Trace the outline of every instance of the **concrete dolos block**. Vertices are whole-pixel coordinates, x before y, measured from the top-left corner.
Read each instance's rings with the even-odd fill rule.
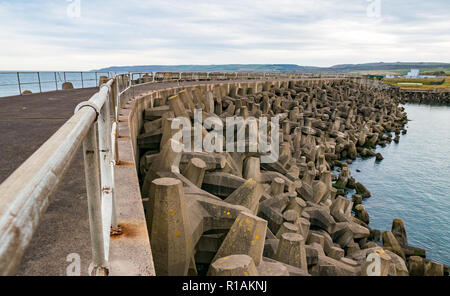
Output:
[[[152,181],[150,188],[149,200],[148,205],[146,210],[152,248],[152,252],[155,264],[156,274],[168,276],[182,276],[187,275],[192,251],[192,245],[182,185],[182,181],[172,178],[159,178]]]
[[[261,263],[264,247],[264,242],[266,235],[267,225],[267,221],[251,214],[242,212],[236,219],[216,254],[213,260],[214,261],[220,258],[236,254],[242,254],[250,256],[257,266]]]
[[[255,264],[253,260],[249,255],[232,255],[220,258],[215,261],[211,264],[210,271],[209,275],[214,276],[257,276],[258,274]]]
[[[305,243],[305,239],[300,235],[296,233],[284,233],[281,237],[277,252],[274,258],[279,261],[299,268],[307,272],[307,265]]]

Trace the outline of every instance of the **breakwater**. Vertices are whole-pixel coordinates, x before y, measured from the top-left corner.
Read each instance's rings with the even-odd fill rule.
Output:
[[[371,196],[370,190],[351,176],[348,165],[343,160],[353,161],[360,157],[374,156],[380,161],[383,156],[372,150],[378,145],[384,146],[400,140],[407,118],[396,90],[341,79],[337,80],[281,81],[250,84],[226,84],[192,87],[178,90],[174,93],[160,92],[143,114],[142,132],[137,138],[141,187],[156,271],[160,275],[210,274],[215,275],[367,275],[370,271],[369,255],[380,256],[379,275],[443,275],[445,268],[441,263],[424,259],[423,250],[409,245],[403,221],[399,218],[393,221],[391,230],[381,233],[370,227],[369,214],[362,203],[363,199]],[[173,148],[182,145],[172,137],[181,130],[170,128],[175,119],[181,117],[193,124],[195,109],[201,109],[203,114],[222,122],[228,117],[256,118],[258,122],[265,118],[279,118],[280,130],[270,128],[270,139],[276,132],[280,140],[280,152],[276,162],[262,163],[263,151],[229,152],[183,152]],[[352,201],[344,197],[347,189],[355,189],[357,193]],[[212,127],[201,128],[202,137],[208,138]],[[340,168],[339,176],[333,176],[332,171],[336,165]],[[241,131],[233,128],[232,135]],[[250,141],[243,145],[247,148],[251,145]],[[244,125],[241,129],[253,129]],[[192,136],[181,133],[184,138]]]
[[[430,91],[412,91],[402,90],[401,92],[400,90],[401,102],[404,103],[429,104],[430,105],[450,105],[450,91],[442,91],[438,92]]]

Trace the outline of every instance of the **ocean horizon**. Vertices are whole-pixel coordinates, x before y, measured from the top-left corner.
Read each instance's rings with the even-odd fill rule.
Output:
[[[108,76],[110,77],[115,73],[99,71],[36,71],[0,71],[0,97],[4,97],[20,95],[22,93],[26,90],[30,91],[34,93],[53,91],[62,89],[62,84],[65,82],[71,82],[75,88],[82,88],[97,87],[100,76]],[[19,85],[19,78],[20,80],[20,88]]]

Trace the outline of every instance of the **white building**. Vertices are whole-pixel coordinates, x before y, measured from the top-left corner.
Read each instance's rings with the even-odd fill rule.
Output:
[[[420,73],[420,70],[418,69],[411,69],[411,71],[407,73],[405,77],[408,78],[418,78]]]

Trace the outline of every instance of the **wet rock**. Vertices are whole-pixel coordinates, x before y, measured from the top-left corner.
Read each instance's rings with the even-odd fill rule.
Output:
[[[425,260],[424,275],[427,276],[444,276],[444,265],[435,261],[427,260],[426,262]]]
[[[419,256],[425,258],[426,256],[426,251],[425,249],[411,246],[408,245],[408,246],[402,248],[406,256],[406,257],[415,256]]]
[[[362,204],[358,204],[354,209],[355,215],[355,217],[359,219],[364,222],[364,223],[369,224],[369,217],[368,213],[365,208]]]
[[[347,188],[351,189],[355,189],[356,184],[356,180],[352,177],[351,176],[348,180],[347,184]]]
[[[381,240],[381,232],[379,230],[375,229],[374,229],[370,231],[370,234],[369,239],[375,242],[380,242]]]
[[[392,227],[392,232],[395,237],[400,244],[402,248],[404,248],[408,246],[407,236],[403,220],[398,218],[397,218],[393,220]]]
[[[355,207],[356,206],[360,204],[362,204],[362,196],[359,194],[354,194],[352,197],[353,206]]]
[[[425,267],[423,258],[418,256],[410,256],[408,260],[408,270],[410,275],[413,276],[424,276],[424,273]]]
[[[348,167],[343,167],[338,179],[334,185],[333,186],[337,189],[345,189],[347,185],[350,175]]]
[[[406,257],[399,243],[391,231],[386,231],[382,233],[383,247],[389,250],[398,255],[404,260],[406,260]]]
[[[360,194],[363,198],[367,198],[371,197],[371,194],[369,190],[363,185],[359,182],[358,181],[355,185],[355,188],[358,194]]]
[[[381,153],[377,153],[376,156],[376,160],[379,161],[383,160],[384,158]]]

